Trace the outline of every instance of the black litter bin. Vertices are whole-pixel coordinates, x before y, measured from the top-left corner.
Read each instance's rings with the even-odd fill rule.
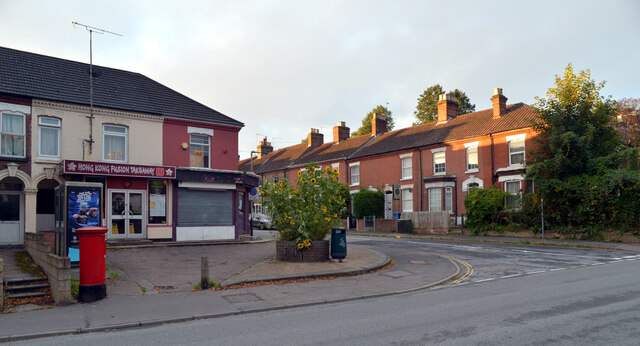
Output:
[[[347,254],[346,233],[345,228],[339,227],[333,227],[331,235],[331,249],[330,254],[333,259],[339,259],[341,260],[345,258]]]

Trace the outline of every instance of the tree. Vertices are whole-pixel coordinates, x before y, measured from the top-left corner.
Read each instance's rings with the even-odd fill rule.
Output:
[[[612,100],[600,96],[599,92],[604,86],[605,82],[597,83],[591,79],[589,70],[574,73],[573,67],[570,63],[565,70],[563,76],[555,75],[555,87],[548,90],[546,99],[537,97],[534,107],[539,115],[538,119],[533,125],[533,129],[538,132],[535,149],[532,153],[531,159],[533,164],[530,168],[528,173],[533,179],[550,178],[565,180],[572,176],[581,174],[594,173],[595,158],[607,156],[619,149],[620,142],[612,124],[616,114],[616,109]]]
[[[624,148],[613,125],[618,109],[611,99],[600,96],[599,92],[604,86],[604,82],[598,83],[591,79],[589,70],[574,73],[573,66],[569,63],[562,76],[556,75],[554,87],[549,89],[546,98],[536,98],[535,108],[540,118],[534,121],[533,128],[539,134],[534,138],[536,146],[530,152],[526,179],[535,181],[536,192],[544,199],[545,218],[552,226],[588,230],[588,235],[597,237],[601,229],[636,231],[640,228],[640,176],[639,172],[640,148]]]
[[[378,105],[368,113],[362,121],[362,126],[356,131],[351,134],[353,136],[358,136],[372,133],[372,120],[374,114],[383,114],[387,123],[386,131],[391,131],[395,125],[392,116],[392,112],[382,105]]]
[[[640,147],[640,98],[625,98],[615,102],[618,109],[618,115],[622,117],[618,120],[622,125],[621,133],[623,142],[629,146]]]
[[[417,100],[418,102],[414,115],[416,116],[416,122],[413,123],[413,126],[432,122],[437,120],[437,107],[438,97],[445,92],[440,84],[435,84],[424,91]],[[474,112],[475,110],[475,104],[471,104],[468,95],[456,88],[453,92],[459,106],[457,113],[459,115]]]

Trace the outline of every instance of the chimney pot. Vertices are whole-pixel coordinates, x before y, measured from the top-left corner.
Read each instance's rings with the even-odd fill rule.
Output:
[[[257,148],[257,158],[260,159],[261,157],[273,152],[273,148],[271,145],[271,143],[267,141],[267,137],[264,137],[260,142]]]
[[[506,113],[506,103],[508,98],[504,96],[502,88],[494,88],[494,93],[491,99],[493,106],[493,119],[498,119]]]
[[[333,127],[333,142],[339,143],[349,138],[350,129],[346,126],[346,122],[342,121],[338,121],[337,126]]]
[[[458,104],[456,100],[454,95],[448,92],[443,94],[439,95],[439,100],[437,104],[438,114],[438,118],[437,123],[444,123],[456,117],[457,116]]]
[[[374,113],[372,120],[372,136],[376,136],[382,134],[386,132],[387,124],[387,122],[384,115],[380,113]]]
[[[324,134],[320,133],[319,129],[313,128],[311,128],[309,133],[308,136],[308,147],[314,147],[322,145],[324,141]]]

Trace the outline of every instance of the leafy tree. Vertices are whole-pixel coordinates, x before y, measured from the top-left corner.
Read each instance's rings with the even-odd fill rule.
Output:
[[[373,191],[362,189],[353,196],[354,210],[355,218],[362,218],[365,216],[371,216],[382,217],[384,210],[384,194],[379,191]]]
[[[613,126],[612,121],[616,114],[616,109],[612,100],[600,96],[599,92],[604,86],[605,82],[597,83],[591,79],[589,70],[574,73],[573,67],[570,63],[566,68],[563,76],[556,75],[555,87],[548,90],[546,99],[537,97],[534,107],[539,115],[538,120],[533,124],[533,129],[539,133],[536,139],[536,147],[531,156],[533,165],[529,169],[528,174],[532,179],[549,178],[565,180],[572,176],[590,173],[595,173],[595,158],[606,156],[618,150],[621,144]]]
[[[424,91],[417,100],[418,104],[414,113],[416,117],[416,122],[413,123],[413,126],[432,122],[437,120],[437,107],[438,97],[445,92],[440,84],[435,84]],[[455,97],[459,106],[457,113],[459,115],[474,112],[475,110],[475,104],[471,104],[467,95],[458,89],[456,89],[452,92]]]
[[[395,125],[394,121],[392,117],[392,112],[382,105],[378,105],[369,112],[362,121],[362,126],[356,131],[351,134],[353,136],[358,136],[372,133],[372,121],[374,114],[383,114],[387,123],[386,131],[391,131]]]
[[[532,128],[539,133],[535,138],[536,146],[529,156],[529,166],[526,179],[535,180],[537,193],[543,197],[547,219],[552,226],[586,229],[588,234],[598,236],[600,229],[640,230],[640,176],[639,172],[640,148],[624,149],[613,124],[617,110],[613,100],[599,96],[605,82],[597,83],[591,79],[589,70],[575,73],[570,63],[562,76],[556,76],[555,87],[549,89],[546,98],[536,98],[535,108],[539,115]]]
[[[616,106],[618,107],[618,113],[621,117],[620,121],[622,124],[622,140],[628,145],[635,147],[640,147],[640,98],[625,98],[616,102]]]

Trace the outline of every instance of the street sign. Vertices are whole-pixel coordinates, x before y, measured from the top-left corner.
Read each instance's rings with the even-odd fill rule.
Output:
[[[257,188],[254,187],[250,189],[249,194],[249,200],[252,201],[259,201],[261,196]]]
[[[401,191],[400,184],[393,184],[393,200],[400,200],[401,198]]]

